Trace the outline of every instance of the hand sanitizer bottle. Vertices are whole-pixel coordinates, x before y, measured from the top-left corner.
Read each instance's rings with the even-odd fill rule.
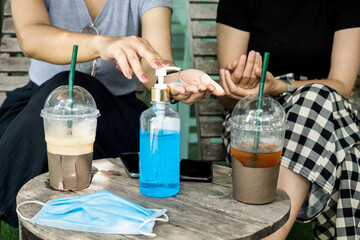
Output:
[[[180,171],[180,115],[169,107],[170,97],[170,88],[164,82],[164,78],[167,70],[173,70],[180,71],[180,68],[174,67],[165,67],[156,70],[156,74],[158,81],[151,90],[151,107],[143,112],[140,117],[140,192],[146,196],[155,197],[167,197],[175,195],[179,192]]]

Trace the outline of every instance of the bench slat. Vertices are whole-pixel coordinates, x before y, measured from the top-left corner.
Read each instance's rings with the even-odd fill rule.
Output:
[[[225,152],[224,147],[222,143],[210,143],[210,139],[202,139],[201,144],[202,156],[202,160],[211,161],[224,161],[225,159]]]
[[[10,1],[11,2],[10,0],[6,0],[5,4],[4,5],[4,16],[11,16],[11,5]]]
[[[207,24],[198,22],[193,22],[191,27],[192,31],[192,36],[196,38],[203,37],[207,37],[216,38],[216,25],[215,23],[211,24],[212,23]]]
[[[204,115],[216,115],[218,116],[222,114],[224,109],[219,100],[215,99],[209,99],[204,102],[198,104],[199,115],[201,116]]]
[[[16,38],[2,38],[0,48],[0,52],[3,53],[22,53],[22,51],[18,43]]]
[[[7,58],[0,58],[0,72],[4,72],[27,73],[30,65],[30,59],[25,57],[11,57]]]
[[[216,42],[203,42],[198,39],[196,39],[193,41],[194,47],[194,55],[197,56],[216,56],[217,54],[217,46]]]
[[[12,19],[11,17],[4,17],[3,21],[2,32],[4,34],[15,34],[15,31]]]
[[[203,6],[195,4],[190,4],[190,19],[195,20],[193,19],[200,20],[215,20],[216,18],[217,7],[215,6]]]
[[[5,73],[0,73],[0,92],[10,92],[19,87],[21,87],[25,85],[29,82],[29,77],[27,76],[7,76],[7,74]]]
[[[218,75],[219,73],[218,63],[217,60],[206,60],[200,57],[196,57],[194,63],[194,68],[201,70],[206,73],[212,75]]]
[[[222,125],[221,127],[222,121],[209,121],[208,117],[199,117],[199,121],[198,121],[200,129],[200,133],[202,138],[205,137],[210,137],[208,138],[215,137],[221,137],[222,131]]]

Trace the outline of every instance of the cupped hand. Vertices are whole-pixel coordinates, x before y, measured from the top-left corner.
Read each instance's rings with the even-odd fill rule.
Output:
[[[174,100],[178,100],[190,105],[197,102],[201,102],[205,100],[211,93],[217,96],[221,96],[225,94],[225,92],[221,86],[213,80],[212,80],[210,76],[200,70],[192,69],[181,71],[178,80],[178,74],[174,73],[169,75],[165,77],[165,82],[171,89],[171,94]]]
[[[237,85],[232,81],[231,74],[229,70],[220,69],[220,77],[226,84],[228,88],[228,90],[229,91],[225,90],[225,95],[229,97],[234,99],[239,100],[251,94],[253,94],[257,95],[259,90],[259,84],[257,84],[254,88],[250,89],[246,88],[243,88],[238,85]],[[272,96],[275,96],[281,93],[281,81],[275,78],[271,73],[267,71],[266,74],[264,88],[264,94]],[[259,68],[255,68],[255,72],[256,76],[260,79],[262,70]]]
[[[145,58],[145,59],[152,68],[156,69],[164,67],[170,64],[166,61],[161,59],[160,55],[157,53],[146,39],[134,36],[122,37],[121,38],[106,36],[100,36],[102,41],[100,41],[99,48],[100,56],[103,60],[108,61],[114,61],[118,64],[117,68],[123,72],[124,76],[131,80],[133,72],[142,83],[148,82],[148,78],[145,73],[140,62],[141,58]]]
[[[255,72],[255,68],[259,67],[260,69],[262,66],[262,60],[261,56],[259,52],[251,51],[250,51],[248,55],[249,56],[244,55],[240,56],[239,60],[237,60],[233,62],[228,64],[225,68],[225,70],[229,70],[231,73],[233,82],[243,88],[250,88],[248,89],[254,88],[259,81],[259,79],[256,75]]]
[[[235,83],[233,81],[231,72],[229,70],[221,69],[220,70],[220,74],[221,84],[223,87],[225,91],[225,95],[231,98],[236,100],[240,100],[250,94],[257,94],[258,92],[258,88],[259,84],[258,84],[253,88],[250,89],[241,87]]]
[[[260,79],[257,75],[255,71],[259,68],[261,69],[262,65],[262,59],[260,53],[254,51],[250,51],[248,56],[244,55],[240,56],[240,59],[228,64],[224,69],[220,69],[220,84],[224,89],[227,96],[234,99],[239,100],[249,94],[257,93],[257,89]]]

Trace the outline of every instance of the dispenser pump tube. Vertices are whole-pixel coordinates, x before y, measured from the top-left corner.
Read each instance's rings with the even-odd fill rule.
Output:
[[[182,69],[178,67],[169,66],[171,67],[165,67],[160,69],[156,69],[156,75],[158,78],[158,83],[153,87],[158,88],[166,88],[166,84],[164,84],[164,78],[167,74],[167,70],[172,70],[179,71]]]
[[[156,75],[158,79],[158,81],[151,90],[151,101],[158,102],[169,102],[170,100],[170,87],[167,86],[167,84],[164,84],[164,78],[167,74],[167,70],[172,70],[179,71],[182,69],[178,67],[163,67],[165,68],[157,69],[156,71]]]

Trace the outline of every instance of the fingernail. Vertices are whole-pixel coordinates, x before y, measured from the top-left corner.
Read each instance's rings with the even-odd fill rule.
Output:
[[[121,69],[119,65],[117,63],[116,68],[117,69],[120,71],[121,71]]]
[[[162,61],[162,64],[165,65],[169,65],[169,63],[165,61]]]
[[[142,74],[141,77],[145,83],[146,81],[147,83],[148,79],[147,76],[144,74]]]
[[[127,69],[126,73],[128,78],[131,79],[132,77],[132,75],[129,69],[128,71]]]
[[[158,67],[163,65],[159,62],[157,60],[155,63]]]

